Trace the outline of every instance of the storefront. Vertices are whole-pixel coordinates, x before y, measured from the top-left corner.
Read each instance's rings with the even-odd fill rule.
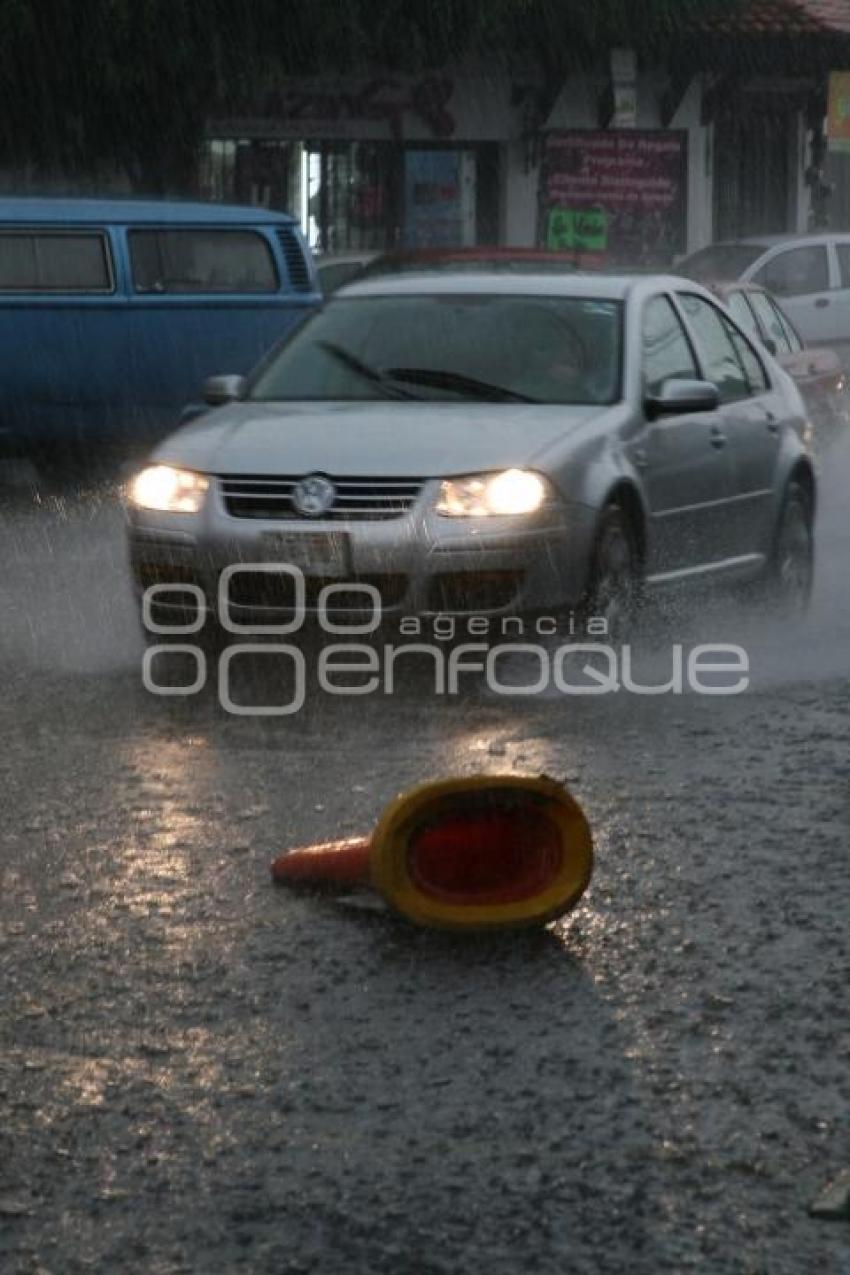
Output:
[[[503,148],[518,126],[508,102],[507,83],[485,77],[459,80],[448,74],[418,78],[388,77],[342,83],[288,82],[286,88],[267,94],[253,116],[210,120],[201,169],[201,194],[207,198],[266,204],[298,215],[315,252],[335,252],[499,243],[505,174]]]
[[[711,139],[701,115],[703,86],[697,76],[681,84],[671,101],[670,78],[662,68],[640,71],[617,112],[606,116],[605,103],[613,72],[602,61],[598,74],[570,76],[547,101],[533,69],[461,65],[420,77],[287,81],[286,87],[263,94],[241,117],[213,115],[208,122],[200,184],[202,197],[267,205],[296,215],[316,253],[348,253],[394,249],[501,244],[575,250],[581,261],[668,266],[676,257],[706,242],[711,232]]]

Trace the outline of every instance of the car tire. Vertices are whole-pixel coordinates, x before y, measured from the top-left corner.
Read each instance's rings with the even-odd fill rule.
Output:
[[[639,562],[634,533],[628,518],[619,505],[611,504],[604,509],[599,522],[590,561],[587,590],[584,608],[586,619],[604,617],[607,623],[607,640],[612,643],[627,640],[634,626],[641,596]]]
[[[811,596],[814,576],[814,547],[812,502],[808,493],[800,482],[792,480],[786,489],[777,522],[770,557],[765,575],[768,602],[785,615],[802,617],[808,609]]]

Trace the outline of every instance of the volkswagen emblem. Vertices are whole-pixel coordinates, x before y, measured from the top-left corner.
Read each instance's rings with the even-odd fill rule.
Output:
[[[314,474],[301,479],[295,484],[292,494],[292,503],[296,511],[303,516],[318,517],[328,512],[333,505],[336,493],[333,483],[322,475]]]

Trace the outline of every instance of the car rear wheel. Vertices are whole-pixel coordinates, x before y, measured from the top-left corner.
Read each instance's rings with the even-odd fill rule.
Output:
[[[587,618],[605,618],[607,639],[611,642],[627,640],[634,625],[640,594],[639,567],[637,551],[633,532],[625,513],[617,504],[611,504],[603,511],[592,552],[585,608]]]
[[[787,488],[778,519],[766,580],[769,600],[786,614],[801,616],[807,611],[810,601],[814,577],[814,543],[811,501],[804,487],[798,481],[792,481]]]

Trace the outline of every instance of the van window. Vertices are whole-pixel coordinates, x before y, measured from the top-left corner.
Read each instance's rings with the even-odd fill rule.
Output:
[[[109,292],[113,290],[111,266],[108,256],[105,236],[99,232],[27,231],[0,232],[0,290],[33,292]]]
[[[278,280],[269,246],[261,236],[252,232],[184,229],[170,230],[133,230],[129,232],[130,253],[135,289],[140,292],[173,293],[216,293],[273,292],[278,290]]]

